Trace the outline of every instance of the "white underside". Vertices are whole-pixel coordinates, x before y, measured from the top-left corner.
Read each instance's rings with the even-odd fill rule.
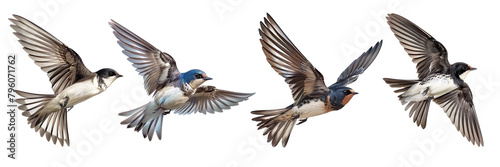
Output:
[[[462,80],[466,80],[465,79],[469,73],[471,71],[469,70],[460,75],[459,76]]]
[[[449,77],[437,77],[433,79],[428,81],[421,85],[421,82],[417,83],[404,93],[402,94],[405,99],[403,99],[407,102],[412,101],[420,101],[425,100],[432,97],[438,97],[443,95],[457,88],[457,87],[454,83],[453,79]],[[428,87],[429,89],[426,95],[424,92]]]
[[[159,91],[158,92],[153,99],[153,101],[164,109],[174,109],[179,107],[185,103],[189,98],[189,97],[184,95],[184,93],[180,88],[176,87],[169,86],[164,88]]]
[[[311,101],[310,103],[303,105],[300,107],[298,107],[296,106],[291,109],[291,111],[296,113],[300,113],[300,117],[298,118],[302,119],[319,115],[323,114],[327,112],[326,108],[325,103],[319,100],[315,101]]]
[[[168,86],[159,90],[156,95],[152,99],[148,105],[144,112],[144,117],[142,121],[144,123],[156,118],[160,115],[165,111],[169,110],[173,110],[183,105],[189,98],[188,96],[184,96],[184,94],[182,90],[177,87]]]
[[[61,92],[45,106],[44,110],[47,111],[56,111],[60,109],[61,109],[61,104],[65,102],[65,97],[68,97],[69,99],[68,103],[66,104],[66,108],[72,106],[73,106],[86,100],[104,91],[105,90],[99,88],[97,83],[97,79],[91,79],[93,80],[88,80],[81,82],[76,83],[68,87]]]

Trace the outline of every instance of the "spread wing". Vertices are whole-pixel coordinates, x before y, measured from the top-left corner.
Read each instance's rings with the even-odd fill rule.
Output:
[[[9,19],[13,24],[10,26],[17,32],[13,32],[19,39],[20,44],[23,45],[23,48],[41,69],[46,72],[51,82],[54,93],[57,94],[63,91],[67,87],[90,75],[94,74],[86,68],[78,54],[70,48],[46,31],[25,18],[14,14],[14,19]]]
[[[175,80],[177,80],[180,75],[180,73],[177,68],[175,60],[169,54],[162,52],[146,41],[123,26],[113,20],[108,24],[114,29],[113,33],[118,39],[118,44],[124,49],[123,52],[128,58],[128,59],[136,69],[137,73],[138,71],[141,76],[143,76],[145,89],[147,90],[148,94],[152,94],[158,89],[163,87],[167,84]]]
[[[289,85],[292,92],[295,104],[299,102],[307,96],[312,97],[324,94],[329,91],[324,82],[323,76],[302,54],[285,34],[271,16],[268,13],[267,18],[264,18],[264,22],[260,22],[261,28],[259,32],[261,39],[262,48],[267,58],[267,60],[275,71],[285,78],[285,80]]]
[[[433,100],[442,107],[448,116],[459,131],[471,142],[480,146],[484,146],[483,139],[481,131],[474,106],[473,101],[472,93],[468,85],[464,82],[462,86],[450,92]]]
[[[446,48],[429,34],[419,27],[410,21],[403,17],[399,15],[395,14],[389,14],[387,18],[388,19],[388,23],[392,31],[400,42],[400,43],[416,65],[417,70],[420,81],[430,74],[437,73],[444,73],[449,70],[450,64],[448,61]]]
[[[214,113],[214,111],[221,112],[225,109],[229,109],[231,105],[232,106],[236,106],[240,102],[246,100],[251,96],[256,93],[242,93],[234,92],[218,89],[213,86],[201,86],[197,88],[195,93],[188,100],[183,106],[175,110],[175,113],[182,115],[195,113],[199,112],[204,114],[209,113]]]
[[[341,74],[337,80],[338,81],[329,87],[333,87],[339,85],[345,86],[352,83],[356,81],[359,75],[363,73],[371,64],[374,61],[378,54],[381,48],[383,41],[381,40],[382,41],[376,43],[375,46],[371,47],[358,58],[351,63]]]

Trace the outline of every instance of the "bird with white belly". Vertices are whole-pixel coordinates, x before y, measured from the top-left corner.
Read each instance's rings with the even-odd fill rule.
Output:
[[[450,65],[446,48],[438,41],[414,23],[403,17],[397,14],[389,14],[387,18],[389,26],[396,37],[417,66],[418,80],[408,80],[384,78],[385,82],[394,88],[398,88],[394,93],[402,93],[398,96],[400,101],[403,105],[407,104],[405,110],[410,109],[409,116],[413,116],[413,122],[425,129],[427,123],[427,118],[430,102],[433,101],[443,108],[446,113],[461,134],[474,144],[478,146],[484,145],[483,138],[474,106],[472,93],[468,85],[464,81],[469,72],[477,69],[465,63],[459,62]]]
[[[144,86],[148,94],[152,94],[153,97],[150,102],[138,108],[128,111],[120,113],[119,115],[128,117],[120,124],[125,124],[129,128],[134,127],[134,130],[138,132],[142,130],[143,137],[152,140],[155,131],[159,140],[162,138],[162,124],[164,115],[174,112],[181,115],[195,113],[213,113],[222,111],[236,105],[240,102],[247,99],[255,93],[241,93],[218,89],[213,86],[201,86],[205,81],[213,79],[206,75],[202,70],[193,69],[181,74],[177,68],[176,61],[168,54],[159,50],[149,43],[123,26],[112,20],[109,24],[113,29],[119,45],[123,48],[123,52],[128,58],[128,59],[144,79]]]
[[[54,94],[37,94],[16,90],[14,91],[23,98],[16,99],[16,102],[20,104],[19,109],[25,111],[21,114],[28,117],[28,122],[35,131],[39,131],[42,138],[44,134],[49,142],[52,138],[54,145],[58,140],[63,147],[64,142],[69,146],[70,144],[67,123],[67,112],[73,108],[73,106],[103,92],[118,78],[123,76],[112,69],[108,68],[104,68],[96,72],[92,72],[87,69],[77,53],[49,33],[30,21],[18,15],[14,15],[14,19],[9,20],[14,23],[11,27],[15,30],[14,34],[20,39],[19,42],[24,46],[23,48],[41,69],[46,72],[50,80]]]
[[[294,103],[285,108],[272,110],[264,110],[252,111],[253,114],[259,115],[251,120],[258,121],[258,129],[266,128],[263,135],[268,135],[267,141],[271,143],[274,148],[281,140],[283,148],[287,145],[292,130],[297,120],[300,122],[297,125],[304,123],[311,117],[342,109],[351,99],[357,92],[347,86],[357,80],[359,76],[370,66],[377,56],[382,46],[382,41],[378,42],[371,48],[354,61],[341,73],[336,82],[328,87],[325,85],[323,75],[310,63],[285,34],[272,17],[268,14],[262,23],[259,31],[263,51],[266,56],[267,60],[273,69],[282,76],[289,85],[293,95]]]

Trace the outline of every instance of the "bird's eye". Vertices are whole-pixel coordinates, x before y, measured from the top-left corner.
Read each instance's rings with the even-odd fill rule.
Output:
[[[196,79],[200,79],[203,78],[202,74],[196,74],[195,77]]]
[[[109,72],[108,74],[109,76],[113,76],[117,74],[114,72]]]
[[[350,94],[351,93],[350,90],[345,90],[342,92],[346,95]]]

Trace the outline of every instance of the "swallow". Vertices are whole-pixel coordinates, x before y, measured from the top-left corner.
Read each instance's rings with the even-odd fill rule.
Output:
[[[22,115],[28,117],[28,123],[36,132],[40,131],[40,137],[46,136],[47,141],[52,140],[55,145],[58,139],[61,146],[64,146],[64,141],[68,146],[70,145],[67,121],[67,112],[71,110],[73,106],[105,91],[118,78],[123,76],[112,69],[108,68],[101,69],[96,72],[92,72],[83,64],[81,57],[73,50],[46,31],[30,21],[18,15],[13,15],[14,19],[9,19],[13,24],[10,26],[15,30],[14,35],[19,38],[19,42],[23,48],[40,68],[46,73],[51,83],[54,94],[38,94],[15,90],[16,93],[23,98],[16,99],[15,101],[20,104],[18,108],[23,111]]]
[[[260,22],[260,26],[259,33],[261,37],[260,42],[261,42],[263,51],[271,67],[280,75],[285,78],[286,83],[288,83],[294,99],[294,103],[285,108],[273,110],[259,110],[250,112],[253,114],[260,115],[251,120],[258,121],[258,129],[267,128],[262,135],[268,135],[267,142],[272,142],[272,146],[275,147],[281,139],[283,148],[287,145],[291,132],[298,119],[297,125],[306,122],[309,117],[311,117],[342,109],[351,99],[357,92],[347,86],[357,80],[359,75],[361,74],[370,66],[377,56],[382,46],[382,41],[378,42],[372,47],[355,60],[341,73],[336,82],[328,87],[325,86],[323,75],[311,64],[286,35],[271,16],[267,13],[267,18]]]
[[[413,117],[413,122],[425,129],[427,116],[431,100],[438,104],[444,110],[455,126],[473,145],[484,146],[483,139],[473,102],[473,96],[470,88],[464,81],[469,72],[477,69],[465,63],[459,62],[450,65],[446,48],[438,41],[417,25],[402,16],[395,14],[388,14],[387,18],[390,28],[411,58],[416,65],[418,76],[418,80],[407,80],[386,78],[382,79],[393,88],[398,88],[394,93],[401,93],[398,97],[402,105],[406,105],[405,110],[410,109],[409,117]]]
[[[208,113],[221,112],[247,99],[255,93],[243,93],[235,92],[219,89],[213,86],[201,86],[204,82],[211,79],[204,71],[197,69],[193,69],[181,74],[177,68],[176,61],[167,53],[159,50],[149,43],[123,26],[113,20],[108,24],[113,28],[113,33],[118,40],[118,44],[123,48],[123,52],[136,70],[144,78],[144,86],[148,94],[153,96],[150,102],[142,106],[132,110],[120,113],[119,115],[129,117],[120,123],[128,126],[138,132],[142,130],[143,136],[151,141],[155,131],[159,140],[162,138],[162,128],[163,116],[172,112],[182,115],[197,113]]]

